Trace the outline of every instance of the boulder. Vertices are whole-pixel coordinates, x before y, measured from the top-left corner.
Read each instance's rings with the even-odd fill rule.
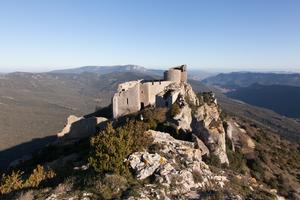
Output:
[[[132,169],[135,170],[137,179],[141,180],[146,178],[152,175],[156,169],[160,166],[161,160],[161,156],[157,154],[151,154],[147,152],[137,152],[132,154],[131,154],[127,160],[129,162]]]

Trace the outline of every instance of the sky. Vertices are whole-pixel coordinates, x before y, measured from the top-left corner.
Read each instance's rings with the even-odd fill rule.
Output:
[[[93,0],[0,0],[0,72],[25,71],[36,72],[91,65],[106,65],[135,64],[151,68],[165,68],[184,64],[193,69],[203,70],[252,71],[300,71],[300,0],[251,0],[247,1],[237,0],[136,0],[109,0],[105,1]]]

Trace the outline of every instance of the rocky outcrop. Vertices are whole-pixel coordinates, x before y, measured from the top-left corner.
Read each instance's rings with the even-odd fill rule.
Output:
[[[193,130],[196,135],[201,138],[206,145],[207,145],[211,152],[213,154],[219,157],[221,163],[229,163],[228,160],[226,152],[226,143],[225,139],[226,135],[221,118],[220,117],[220,111],[218,105],[212,102],[209,106],[206,102],[203,106],[198,107],[195,111],[193,122]]]
[[[201,95],[200,100],[197,96],[190,85],[188,83],[184,83],[178,84],[174,83],[174,84],[169,85],[164,92],[171,91],[171,93],[178,94],[177,103],[180,107],[180,112],[172,118],[176,121],[177,129],[180,129],[188,133],[193,133],[199,137],[204,143],[208,148],[211,153],[219,157],[221,163],[227,163],[228,165],[228,160],[226,152],[226,143],[225,138],[226,134],[223,126],[223,122],[220,116],[221,112],[213,93],[207,93],[205,97]]]
[[[129,156],[128,160],[130,164],[131,168],[135,170],[137,175],[137,179],[139,179],[141,180],[146,178],[152,175],[159,166],[162,158],[160,155],[156,154],[151,154],[147,152],[136,152]]]
[[[201,156],[209,156],[210,153],[208,148],[207,147],[202,141],[203,140],[201,140],[195,135],[193,135],[193,140],[195,143],[195,148],[196,148],[200,149],[201,153]]]
[[[227,128],[226,133],[227,131],[227,137],[230,139],[233,152],[236,148],[240,148],[242,153],[247,154],[247,153],[251,153],[254,151],[255,147],[255,143],[247,133],[247,131],[238,124],[235,120],[231,119],[227,120]]]
[[[197,192],[192,192],[208,187],[223,187],[227,180],[225,176],[222,176],[212,173],[209,168],[201,159],[201,150],[197,148],[196,143],[178,140],[175,139],[167,133],[159,132],[151,130],[147,132],[154,138],[153,145],[157,145],[156,151],[151,153],[147,152],[137,152],[130,155],[127,161],[129,162],[131,167],[136,173],[137,179],[142,179],[151,176],[155,179],[154,183],[140,189],[136,197],[131,197],[128,199],[150,199],[154,197],[158,199],[171,199],[175,196],[180,196],[184,199],[188,199],[199,198]],[[158,187],[158,185],[162,185],[162,187]]]
[[[90,136],[95,133],[96,133],[98,129],[103,127],[107,120],[106,118],[102,117],[91,117],[87,118],[81,117],[77,117],[73,115],[70,115],[67,120],[67,122],[65,126],[62,131],[57,134],[58,137],[68,136],[66,137],[70,138],[81,138]]]
[[[177,129],[180,129],[185,131],[186,132],[190,132],[192,131],[191,127],[192,115],[192,111],[190,107],[186,104],[182,105],[182,106],[180,110],[180,113],[173,117],[174,121],[175,119],[177,123]]]

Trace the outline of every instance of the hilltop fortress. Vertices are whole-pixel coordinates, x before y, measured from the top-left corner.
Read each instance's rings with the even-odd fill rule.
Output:
[[[166,87],[173,83],[187,83],[187,76],[186,65],[181,66],[172,68],[164,72],[164,80],[157,80],[147,81],[143,80],[131,81],[119,84],[118,88],[117,93],[115,93],[112,99],[113,113],[113,117],[115,118],[131,113],[136,112],[148,106],[165,107],[170,107],[176,100],[178,96],[178,93],[171,93],[167,95],[166,94],[160,95],[164,91]]]

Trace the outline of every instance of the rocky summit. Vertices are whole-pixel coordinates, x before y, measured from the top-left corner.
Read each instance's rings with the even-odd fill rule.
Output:
[[[298,147],[257,124],[224,112],[212,92],[195,93],[190,84],[184,81],[173,81],[155,94],[159,104],[147,106],[119,117],[104,118],[112,115],[112,107],[103,108],[92,114],[81,117],[70,116],[64,128],[57,135],[57,140],[39,151],[27,157],[11,164],[9,171],[2,176],[0,188],[1,199],[45,199],[49,200],[68,199],[124,199],[133,200],[142,199],[146,200],[155,199],[279,199],[290,198],[299,199],[300,195],[299,186],[299,160]],[[289,146],[290,151],[286,152],[283,146]],[[160,104],[163,100],[173,104]],[[279,161],[277,155],[283,159]]]

